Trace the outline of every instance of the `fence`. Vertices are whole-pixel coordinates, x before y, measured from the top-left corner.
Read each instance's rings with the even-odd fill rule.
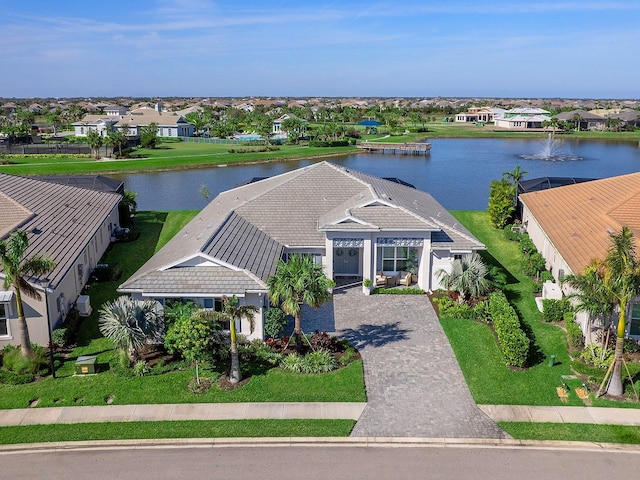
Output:
[[[222,144],[237,145],[244,145],[253,143],[257,142],[264,143],[264,140],[257,138],[238,139],[234,139],[203,137],[179,137],[183,142],[200,143]]]
[[[61,155],[70,154],[90,154],[91,152],[90,148],[86,145],[82,144],[26,144],[24,145],[0,145],[0,154],[57,154]]]

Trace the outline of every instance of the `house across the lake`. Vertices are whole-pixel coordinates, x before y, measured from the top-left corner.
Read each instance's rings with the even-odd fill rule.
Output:
[[[396,179],[383,179],[326,162],[321,162],[306,167],[237,187],[220,194],[165,246],[118,289],[137,298],[156,299],[162,303],[190,300],[205,308],[220,308],[222,296],[236,295],[243,302],[260,308],[253,337],[263,338],[262,313],[268,305],[266,281],[276,270],[277,262],[293,252],[312,255],[317,263],[322,264],[326,275],[338,281],[362,282],[365,278],[386,285],[404,284],[427,290],[438,289],[439,283],[436,273],[440,268],[449,269],[454,257],[486,248],[430,195]],[[243,323],[240,329],[246,333],[250,329]]]

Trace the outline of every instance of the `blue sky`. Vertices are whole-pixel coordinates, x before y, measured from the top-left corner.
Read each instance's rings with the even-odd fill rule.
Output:
[[[3,0],[0,18],[0,97],[179,96],[380,96],[430,97],[439,96],[622,98],[640,98],[640,3],[634,0],[530,1],[513,0],[329,1],[101,0],[97,1]]]

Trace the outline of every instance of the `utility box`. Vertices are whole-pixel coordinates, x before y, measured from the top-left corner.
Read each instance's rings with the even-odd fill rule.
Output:
[[[80,295],[76,301],[76,305],[80,316],[82,317],[86,317],[90,316],[92,312],[92,308],[90,304],[90,297],[87,295]]]
[[[79,356],[75,363],[75,374],[79,375],[96,374],[96,367],[95,367],[97,356]]]

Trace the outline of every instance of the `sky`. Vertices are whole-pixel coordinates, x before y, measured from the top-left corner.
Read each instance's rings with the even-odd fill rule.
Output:
[[[0,0],[0,97],[205,97],[281,96],[390,97],[613,98],[640,98],[640,3],[636,0],[529,1],[513,0],[334,1],[294,0],[287,1],[143,0],[28,0]]]

